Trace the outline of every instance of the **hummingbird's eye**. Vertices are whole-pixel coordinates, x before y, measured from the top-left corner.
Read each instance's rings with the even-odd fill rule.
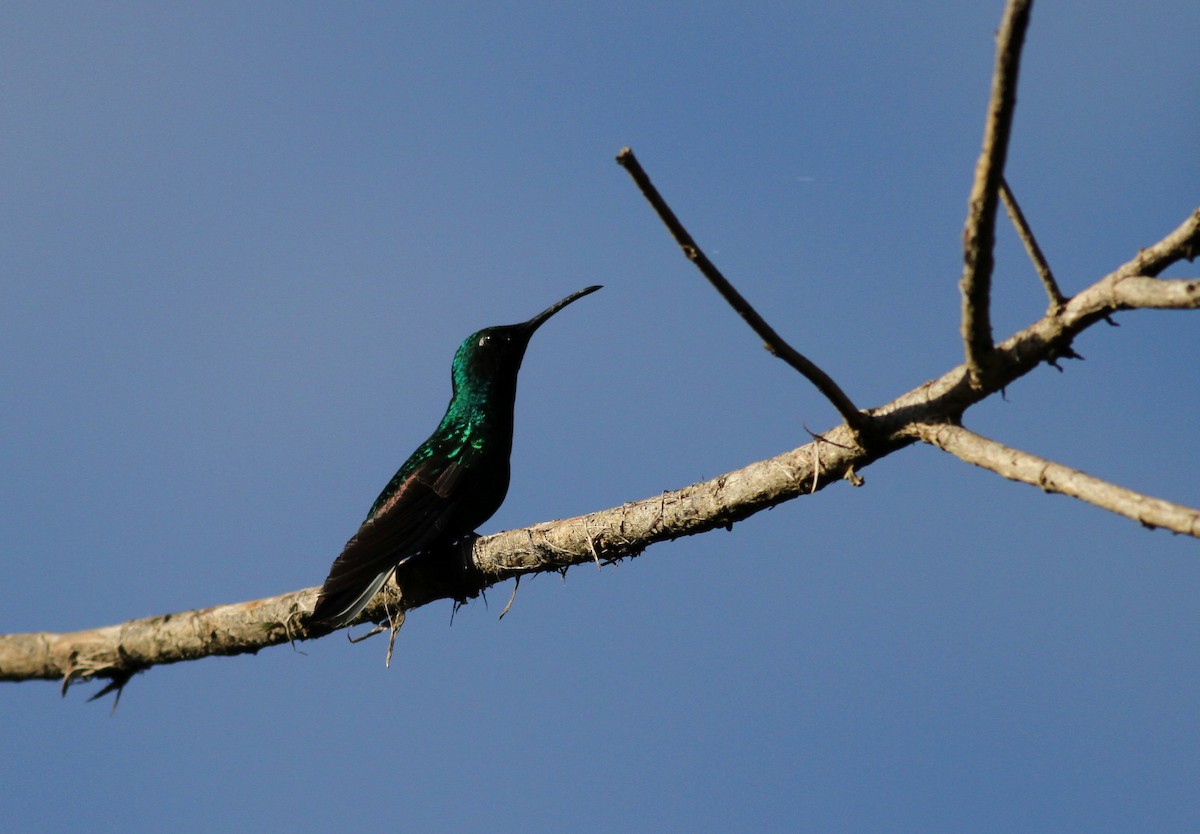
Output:
[[[477,340],[477,347],[481,348],[488,347],[495,349],[500,349],[506,344],[510,342],[511,338],[509,334],[503,331],[495,331],[481,334]]]

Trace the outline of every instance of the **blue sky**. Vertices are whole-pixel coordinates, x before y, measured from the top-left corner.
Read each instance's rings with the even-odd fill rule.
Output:
[[[816,392],[770,356],[678,253],[613,156],[628,143],[708,254],[786,338],[829,371],[861,406],[879,405],[959,363],[960,229],[980,136],[1001,3],[527,5],[515,10],[475,4],[8,4],[0,15],[0,94],[4,115],[0,307],[0,533],[5,563],[0,631],[71,630],[315,586],[386,480],[443,414],[454,347],[475,328],[522,320],[578,287],[606,285],[539,331],[523,368],[509,499],[483,533],[596,510],[692,483],[799,445],[837,420]],[[932,449],[911,448],[867,468],[862,489],[838,486],[713,534],[655,547],[632,563],[528,580],[502,623],[507,586],[451,617],[448,602],[412,614],[387,671],[382,640],[351,646],[339,634],[299,647],[156,669],[132,682],[116,714],[45,682],[0,687],[0,742],[7,764],[0,802],[11,830],[58,830],[101,822],[127,830],[515,830],[1114,831],[1191,829],[1200,813],[1200,554],[1196,544],[975,470]],[[1182,0],[1141,8],[1098,2],[1039,3],[1029,33],[1008,175],[1066,291],[1078,291],[1175,227],[1200,203],[1200,117],[1189,80],[1200,76],[1200,12]],[[1198,505],[1200,318],[1148,311],[1087,332],[1075,346],[1087,360],[1040,370],[969,414],[969,427],[1133,488]],[[1000,228],[994,321],[999,338],[1037,318],[1046,302],[1011,229]]]

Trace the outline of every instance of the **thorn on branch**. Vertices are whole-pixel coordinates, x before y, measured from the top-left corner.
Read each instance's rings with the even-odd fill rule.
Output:
[[[1045,362],[1053,367],[1061,373],[1063,372],[1063,368],[1057,363],[1061,359],[1085,361],[1085,357],[1077,353],[1071,346],[1067,345],[1056,350],[1053,354],[1046,358]]]
[[[150,667],[144,666],[132,666],[126,668],[113,671],[107,675],[111,681],[88,699],[89,703],[97,700],[110,693],[116,692],[110,713],[114,715],[124,689],[133,677]]]
[[[846,450],[850,450],[852,447],[841,444],[831,440],[824,435],[814,432],[803,423],[802,426],[807,434],[815,441],[827,443],[830,445]]]

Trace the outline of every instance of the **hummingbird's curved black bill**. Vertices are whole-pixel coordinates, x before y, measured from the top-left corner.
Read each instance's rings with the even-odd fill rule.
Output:
[[[578,291],[562,299],[527,321],[520,326],[530,335],[548,319],[565,307],[577,300],[602,288],[602,285],[594,285]]]

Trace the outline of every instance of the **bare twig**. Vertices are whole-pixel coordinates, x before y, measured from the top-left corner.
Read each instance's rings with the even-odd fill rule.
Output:
[[[973,386],[982,385],[988,359],[993,349],[990,315],[990,285],[994,264],[994,241],[997,200],[1004,169],[1016,100],[1016,91],[1021,51],[1033,0],[1009,0],[997,37],[997,51],[981,153],[975,171],[964,232],[964,267],[960,285],[962,293],[962,336],[964,340],[966,360]]]
[[[1135,520],[1148,528],[1161,527],[1182,534],[1200,538],[1200,510],[1144,495],[1089,475],[1080,471],[1007,446],[957,425],[918,423],[911,426],[912,433],[921,440],[937,447],[967,462],[994,472],[1006,478],[1039,487],[1045,491],[1064,494]]]
[[[521,577],[519,574],[515,579],[513,588],[509,600],[500,614],[497,620],[502,620],[509,611],[515,600],[519,587]]]
[[[868,415],[859,410],[830,376],[784,341],[731,284],[698,246],[659,193],[637,160],[631,148],[625,147],[616,157],[618,163],[627,170],[645,197],[655,210],[687,257],[764,342],[767,351],[786,362],[810,381],[834,406],[852,429],[859,434],[869,431],[871,423]]]
[[[1138,275],[1156,277],[1169,267],[1182,260],[1191,261],[1200,255],[1200,208],[1197,208],[1183,223],[1160,241],[1139,251],[1137,256],[1118,268],[1115,273],[1126,277]]]
[[[1066,300],[1057,284],[1050,267],[1006,179],[1002,177],[999,193],[1011,220],[1031,259],[1050,301],[1050,312],[1054,313],[1061,309]]]

